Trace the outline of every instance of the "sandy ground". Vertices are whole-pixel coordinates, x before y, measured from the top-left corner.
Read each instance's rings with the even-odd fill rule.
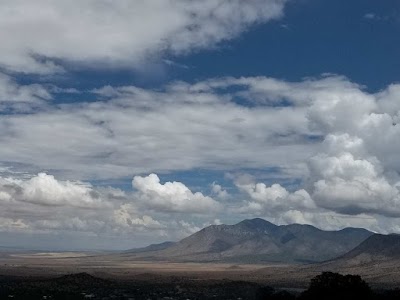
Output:
[[[276,286],[289,286],[295,288],[299,287],[303,288],[307,287],[310,277],[301,278],[294,283],[292,279],[288,281],[286,275],[288,271],[293,269],[293,266],[287,265],[268,265],[246,264],[216,263],[181,263],[162,261],[155,262],[143,261],[131,261],[125,258],[108,255],[99,256],[88,253],[42,253],[32,253],[4,254],[0,256],[0,275],[27,276],[56,276],[74,273],[86,272],[95,276],[106,278],[115,278],[125,280],[148,280],[167,281],[176,278],[184,278],[192,280],[236,280],[267,283]]]
[[[330,264],[308,265],[276,265],[213,263],[181,263],[161,261],[157,262],[141,261],[132,261],[127,258],[110,255],[93,255],[93,253],[76,252],[52,253],[39,252],[41,253],[1,253],[0,258],[0,275],[27,276],[58,276],[66,274],[85,272],[99,277],[125,280],[168,281],[178,278],[184,278],[190,280],[237,280],[254,282],[266,284],[278,288],[284,288],[303,289],[307,288],[311,278],[319,274],[323,271],[333,271],[345,274],[359,274],[373,287],[400,288],[400,263],[380,264],[372,264],[356,266],[334,266]]]

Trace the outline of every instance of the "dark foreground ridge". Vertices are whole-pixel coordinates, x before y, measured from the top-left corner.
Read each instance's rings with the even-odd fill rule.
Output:
[[[85,273],[78,273],[50,279],[34,279],[13,277],[4,277],[0,278],[0,299],[56,299],[166,299],[271,299],[287,299],[285,298],[275,298],[281,295],[290,295],[285,292],[278,292],[271,288],[255,283],[240,281],[218,280],[211,281],[206,280],[200,281],[187,279],[176,277],[166,281],[145,280],[125,281],[107,280],[95,277]]]
[[[0,299],[55,299],[143,299],[168,299],[172,300],[191,299],[218,299],[279,300],[338,299],[399,299],[400,291],[372,291],[367,284],[358,275],[348,275],[344,276],[336,273],[326,272],[313,278],[308,289],[303,292],[293,293],[283,290],[276,290],[270,287],[260,284],[241,281],[216,280],[212,281],[198,281],[180,278],[172,278],[168,281],[157,282],[144,280],[126,281],[107,280],[95,277],[85,273],[67,275],[62,277],[49,279],[39,279],[0,277]]]

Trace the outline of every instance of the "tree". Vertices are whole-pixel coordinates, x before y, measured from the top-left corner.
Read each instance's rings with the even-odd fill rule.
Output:
[[[349,299],[369,299],[373,296],[371,290],[366,282],[358,275],[343,275],[331,272],[323,272],[322,274],[318,275],[312,279],[308,290],[301,295],[300,299],[342,299],[340,300]]]

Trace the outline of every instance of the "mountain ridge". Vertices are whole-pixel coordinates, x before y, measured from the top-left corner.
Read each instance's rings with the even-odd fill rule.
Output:
[[[292,263],[319,262],[331,259],[345,254],[373,234],[366,229],[358,228],[346,228],[336,231],[325,231],[310,225],[297,224],[277,225],[260,218],[248,219],[232,225],[211,225],[185,238],[162,249],[149,251],[128,251],[123,254],[128,258],[135,259],[210,262],[229,262],[248,263],[259,262]]]

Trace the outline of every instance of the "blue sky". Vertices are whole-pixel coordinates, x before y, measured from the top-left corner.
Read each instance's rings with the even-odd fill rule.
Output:
[[[305,223],[328,229],[336,229],[348,226],[363,227],[380,232],[399,232],[400,202],[400,161],[397,156],[400,146],[400,84],[400,5],[397,1],[257,0],[245,1],[206,0],[201,6],[194,1],[100,2],[85,0],[76,5],[60,0],[50,4],[45,1],[31,2],[22,0],[11,3],[0,2],[0,29],[6,42],[0,53],[0,204],[0,236],[5,244],[25,247],[61,249],[114,248],[122,249],[167,240],[176,240],[210,224],[231,223],[250,217],[262,217],[277,223]],[[64,245],[65,236],[72,242]]]
[[[318,76],[324,73],[341,74],[373,91],[382,89],[399,78],[400,74],[398,54],[400,50],[398,32],[400,24],[399,18],[399,4],[394,0],[387,0],[379,2],[372,0],[336,1],[316,0],[290,1],[286,6],[284,17],[265,24],[254,25],[246,32],[235,39],[220,43],[212,48],[200,50],[182,55],[167,55],[161,59],[157,57],[139,72],[131,68],[101,68],[95,70],[78,66],[72,66],[60,60],[68,68],[68,73],[62,76],[41,78],[31,74],[17,78],[22,83],[31,83],[39,80],[56,83],[60,86],[88,89],[106,85],[135,85],[153,88],[173,80],[198,81],[212,77],[231,76],[266,76],[294,81],[311,76]]]
[[[398,80],[400,74],[398,54],[399,50],[399,4],[394,1],[326,1],[308,0],[288,3],[283,18],[268,24],[257,26],[239,38],[226,44],[216,51],[207,51],[181,59],[177,58],[178,63],[195,67],[189,71],[180,70],[172,76],[187,78],[191,80],[199,80],[210,77],[229,76],[269,76],[289,80],[300,80],[304,77],[313,76],[318,76],[323,73],[332,73],[345,75],[353,81],[365,85],[373,91],[385,88],[388,84]],[[375,15],[373,19],[365,18],[369,14]]]
[[[400,49],[398,32],[400,24],[399,17],[399,4],[394,0],[376,1],[372,0],[336,1],[316,0],[290,1],[286,6],[284,17],[266,24],[254,25],[245,33],[235,39],[220,43],[216,46],[183,55],[167,55],[161,61],[157,58],[146,66],[142,72],[136,72],[128,67],[123,70],[118,68],[93,70],[70,65],[68,74],[55,78],[46,78],[45,81],[55,81],[61,86],[76,86],[82,89],[108,85],[136,85],[155,88],[159,85],[172,80],[198,81],[212,77],[231,76],[266,76],[290,80],[298,80],[310,76],[318,76],[323,73],[341,74],[373,91],[382,89],[400,77],[398,54]],[[38,79],[34,77],[23,80],[23,82],[34,82]]]

